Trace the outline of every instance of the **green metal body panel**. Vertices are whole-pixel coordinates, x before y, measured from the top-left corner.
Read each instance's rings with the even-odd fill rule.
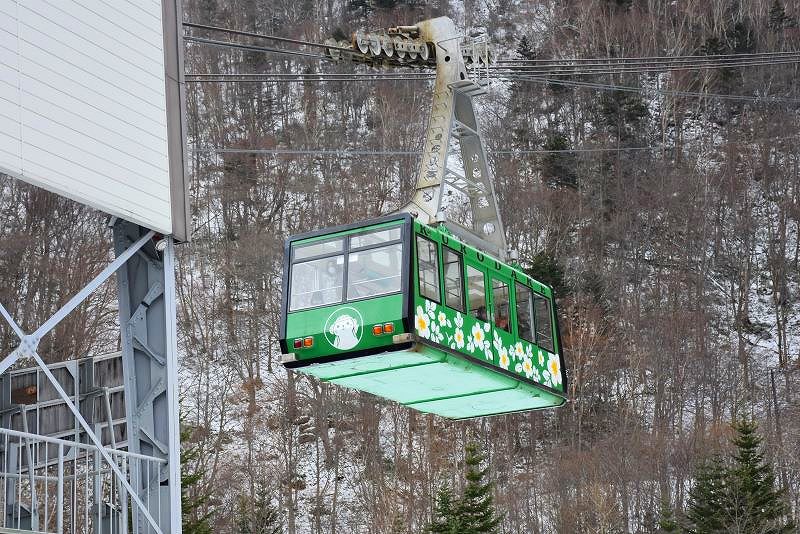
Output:
[[[485,322],[422,297],[419,292],[418,270],[412,269],[414,279],[412,285],[414,293],[414,332],[424,339],[476,360],[551,389],[557,394],[564,394],[562,362],[558,352],[560,348],[555,346],[556,352],[552,353],[519,337],[515,320],[510,321],[511,333],[496,327],[490,322]],[[486,287],[488,316],[492,318],[494,305],[491,289],[491,279],[498,279],[510,285],[516,280],[540,294],[552,299],[552,292],[549,287],[534,280],[521,271],[485,255],[441,231],[427,227],[415,221],[415,233],[423,235],[430,240],[456,248],[463,254],[465,264],[474,266],[487,274]],[[551,320],[556,324],[555,317],[551,308]],[[440,272],[443,267],[440,260]],[[511,308],[515,308],[513,299]]]
[[[560,406],[565,402],[565,389],[558,336],[554,335],[555,352],[551,353],[519,337],[514,319],[505,330],[473,317],[465,307],[463,313],[419,295],[415,238],[418,233],[439,245],[440,299],[443,276],[442,245],[446,245],[462,255],[464,264],[479,268],[487,274],[486,285],[488,318],[492,317],[491,279],[496,278],[513,287],[515,281],[530,287],[535,292],[552,300],[551,289],[527,276],[520,270],[496,260],[458,241],[444,229],[427,227],[414,220],[406,223],[404,242],[409,249],[403,293],[285,313],[282,341],[283,352],[293,352],[287,365],[297,371],[335,384],[375,394],[423,412],[459,419]],[[302,244],[362,232],[369,223],[362,226],[295,241]],[[348,340],[336,339],[332,325],[342,316],[346,322],[353,319],[358,328],[348,330]],[[392,334],[373,335],[372,325],[390,323],[395,327]],[[291,350],[294,339],[314,338],[313,346]],[[390,221],[368,227],[374,229],[399,224]],[[510,308],[515,309],[512,290]],[[557,324],[551,307],[553,325]]]
[[[351,352],[393,347],[392,335],[383,334],[377,336],[372,334],[372,327],[377,324],[393,323],[395,333],[404,333],[402,310],[403,294],[395,294],[358,301],[344,303],[293,313],[291,320],[287,321],[286,330],[287,339],[291,342],[295,339],[314,338],[312,347],[293,350],[298,360],[302,361]],[[336,333],[331,331],[339,318],[346,316],[356,319],[355,334],[356,344],[351,346],[352,340],[343,345],[340,336],[338,344]]]

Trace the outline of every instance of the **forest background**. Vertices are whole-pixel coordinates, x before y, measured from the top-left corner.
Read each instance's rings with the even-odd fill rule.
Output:
[[[287,533],[387,533],[399,527],[418,533],[428,521],[439,484],[463,485],[465,443],[476,442],[488,459],[502,532],[655,532],[661,502],[684,511],[697,463],[729,447],[729,422],[754,417],[796,518],[800,510],[800,169],[800,94],[797,63],[726,69],[616,73],[573,78],[595,84],[634,87],[636,91],[524,81],[494,81],[479,105],[507,236],[525,268],[554,285],[558,294],[571,402],[562,409],[456,422],[420,414],[376,398],[286,373],[280,363],[277,341],[284,238],[290,234],[390,213],[411,198],[430,102],[430,80],[187,83],[194,241],[180,247],[178,264],[182,415],[193,454],[190,469],[201,475],[191,492],[207,496],[198,513],[211,513],[214,532],[233,532],[267,502],[275,507]],[[800,4],[781,0],[439,0],[183,0],[186,21],[322,42],[325,38],[448,15],[466,32],[485,32],[502,56],[543,59],[735,54],[800,50]],[[0,299],[24,327],[39,325],[108,258],[110,237],[99,213],[0,176]],[[107,285],[43,341],[39,351],[51,362],[113,351],[118,346],[113,284]],[[192,44],[187,48],[187,73],[270,73],[371,72],[367,67]],[[14,334],[3,329],[0,349],[11,351]]]

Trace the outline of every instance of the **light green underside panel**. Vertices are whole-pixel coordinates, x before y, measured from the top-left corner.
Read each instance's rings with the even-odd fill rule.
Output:
[[[335,362],[314,364],[295,370],[338,385],[367,392],[405,405],[423,412],[438,414],[448,418],[459,419],[507,413],[558,406],[565,402],[561,398],[543,390],[432,348],[419,345],[419,352],[409,350],[386,353]]]

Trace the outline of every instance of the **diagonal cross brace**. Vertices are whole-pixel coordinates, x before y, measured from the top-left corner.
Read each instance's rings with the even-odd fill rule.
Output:
[[[153,237],[154,231],[149,231],[122,253],[32,334],[26,335],[1,303],[0,313],[12,328],[21,341],[20,346],[10,353],[0,364],[0,373],[4,372],[23,355],[32,357],[41,369],[90,438],[100,454],[118,478],[147,520],[156,532],[163,534],[157,523],[116,463],[111,457],[96,434],[37,352],[38,343],[41,339],[123,265]]]

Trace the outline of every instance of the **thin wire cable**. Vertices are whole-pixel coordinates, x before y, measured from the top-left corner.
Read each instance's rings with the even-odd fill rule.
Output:
[[[515,75],[501,75],[493,79],[499,82],[530,82],[566,86],[643,93],[647,92],[665,95],[763,103],[773,103],[796,104],[800,103],[800,99],[792,99],[779,97],[735,95],[700,92],[679,91],[586,82]],[[434,77],[385,76],[376,78],[348,76],[317,78],[310,76],[289,78],[271,77],[267,75],[250,78],[229,78],[224,76],[212,77],[191,78],[188,74],[187,83],[287,83],[360,81],[365,82],[388,81],[432,81]]]
[[[372,79],[343,77],[339,78],[309,79],[271,79],[267,78],[245,79],[213,78],[191,79],[185,79],[185,83],[295,83],[318,82],[363,82],[404,81],[430,81],[426,78],[411,78],[399,77],[388,77]]]
[[[739,58],[774,57],[800,54],[800,51],[783,51],[781,52],[763,52],[728,54],[693,55],[671,56],[641,56],[598,58],[584,58],[522,59],[513,58],[497,60],[497,63],[531,63],[554,62],[643,62],[666,61],[682,61]],[[302,45],[307,46],[347,52],[356,52],[353,48],[342,47],[333,45],[252,32],[245,31],[222,27],[188,22],[184,22],[182,26],[190,28],[221,32],[230,34]]]
[[[194,152],[198,153],[237,154],[289,155],[310,155],[357,156],[378,155],[384,156],[396,155],[417,156],[423,153],[419,151],[381,150],[369,150],[349,149],[335,150],[324,149],[320,150],[310,149],[274,149],[240,148],[211,148],[209,149],[195,149]]]
[[[503,69],[530,70],[540,69],[549,70],[565,68],[650,68],[672,66],[707,65],[718,65],[723,66],[740,64],[784,62],[800,57],[798,53],[778,57],[738,58],[730,58],[722,60],[648,61],[619,63],[606,61],[599,61],[588,63],[574,63],[566,62],[543,64],[520,65],[495,63],[488,68]]]
[[[754,102],[771,103],[800,104],[800,99],[795,99],[776,97],[765,97],[711,93],[667,90],[597,83],[534,77],[517,76],[515,77],[505,77],[503,81],[527,81],[538,83],[578,87],[583,87],[604,90],[608,90],[639,93],[648,92],[673,96],[679,96],[720,99]]]
[[[506,69],[490,67],[490,71],[495,74],[509,75],[516,74],[541,74],[549,76],[558,75],[568,75],[572,76],[602,74],[613,74],[627,72],[645,72],[669,70],[683,70],[696,68],[700,69],[707,68],[720,68],[800,63],[800,56],[793,59],[779,62],[749,62],[727,65],[689,65],[677,67],[644,66],[640,68],[603,70],[593,69],[588,70],[567,68],[555,70],[549,69]],[[351,75],[362,76],[399,75],[397,72],[387,73],[292,73],[286,76],[303,75]],[[264,75],[270,73],[233,73],[227,74],[213,73],[219,76],[251,76]],[[403,74],[403,76],[421,76],[433,78],[436,74],[424,72]],[[187,74],[196,76],[211,75],[211,73],[199,73],[195,74]],[[477,67],[481,72],[485,67]]]
[[[186,73],[185,76],[202,77],[269,77],[284,78],[307,77],[318,77],[322,78],[333,77],[366,78],[399,77],[402,79],[418,77],[429,79],[435,78],[435,75],[426,73],[399,73],[395,72],[379,73],[357,73],[354,72],[350,73]]]
[[[791,54],[798,54],[800,51],[774,51],[772,52],[764,52],[725,54],[697,55],[663,56],[633,56],[598,58],[564,58],[542,59],[498,59],[497,63],[531,63],[547,61],[557,61],[561,62],[568,61],[596,61],[600,60],[623,61],[648,61],[684,59],[704,59],[709,58],[713,59],[735,57],[777,56]]]
[[[704,98],[761,103],[800,104],[800,99],[796,99],[766,96],[733,95],[713,93],[668,90],[652,88],[646,88],[570,80],[566,80],[517,75],[501,75],[492,79],[499,82],[529,82],[556,85],[638,93],[652,93],[673,96]],[[185,79],[187,83],[294,83],[329,81],[333,82],[344,81],[431,81],[435,76],[428,77],[390,76],[372,78],[351,76],[316,78],[311,77],[281,78],[274,78],[264,74],[263,77],[246,79],[240,78],[229,78],[222,76],[216,78],[208,77],[192,79]]]
[[[714,64],[708,63],[704,64],[668,65],[660,66],[656,65],[636,67],[608,68],[597,68],[585,69],[578,67],[560,67],[556,69],[540,68],[517,68],[513,69],[493,67],[489,67],[489,71],[493,73],[512,74],[518,73],[554,75],[559,76],[573,76],[626,73],[637,73],[715,69],[736,68],[793,64],[800,63],[800,56],[780,61],[744,62],[723,64]]]
[[[794,59],[776,62],[752,62],[720,65],[706,64],[667,66],[652,66],[616,68],[600,68],[584,69],[567,67],[556,69],[510,69],[488,68],[489,72],[558,75],[572,76],[606,74],[663,72],[672,71],[706,70],[727,69],[768,66],[787,65],[800,63],[800,57]]]
[[[327,56],[299,51],[294,51],[283,49],[279,49],[226,41],[222,41],[190,36],[185,36],[183,40],[222,48],[233,48],[266,53],[274,53],[307,57],[323,60],[332,60]]]
[[[216,148],[196,149],[190,148],[190,151],[198,153],[284,155],[356,156],[366,156],[370,155],[381,156],[417,156],[423,154],[422,150],[401,150],[393,149],[377,150],[355,149],[282,149],[234,148]],[[489,151],[489,154],[549,154],[572,153],[638,152],[645,151],[668,151],[678,147],[660,146],[640,146],[638,147],[607,147],[564,149],[501,149]],[[755,145],[759,143],[773,143],[779,141],[800,139],[800,134],[795,135],[755,139],[747,141],[729,141],[713,147]]]
[[[182,26],[191,28],[222,32],[230,34],[250,37],[288,43],[320,48],[350,52],[354,52],[353,48],[348,48],[311,42],[307,41],[270,35],[261,34],[221,27],[188,22],[184,22]]]
[[[227,154],[252,154],[275,155],[309,155],[342,156],[361,156],[372,155],[389,156],[393,155],[406,156],[419,156],[424,152],[420,150],[413,151],[391,150],[351,150],[347,149],[339,150],[323,149],[319,150],[309,149],[263,149],[249,148],[237,149],[214,148],[194,150],[193,152]],[[663,147],[621,147],[617,148],[591,148],[550,150],[546,149],[506,149],[489,151],[489,154],[550,154],[583,152],[587,153],[629,151],[652,151],[663,150]]]

